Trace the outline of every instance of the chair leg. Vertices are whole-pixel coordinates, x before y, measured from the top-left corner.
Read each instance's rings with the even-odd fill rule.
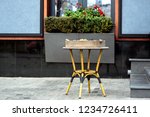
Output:
[[[66,91],[66,95],[68,95],[68,93],[72,84],[74,77],[72,77],[70,81]]]
[[[106,95],[105,90],[99,77],[98,79],[100,86],[100,88],[102,92],[102,94],[105,98]]]

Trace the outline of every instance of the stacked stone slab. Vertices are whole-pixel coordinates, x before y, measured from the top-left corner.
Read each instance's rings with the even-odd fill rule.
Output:
[[[130,82],[130,96],[133,98],[150,98],[150,59],[129,59],[130,62],[131,60],[131,67]]]

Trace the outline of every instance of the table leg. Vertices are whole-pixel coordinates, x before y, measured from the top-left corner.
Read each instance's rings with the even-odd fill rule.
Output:
[[[79,99],[81,99],[82,94],[82,90],[84,79],[84,73],[82,73],[80,79],[80,84],[79,95]]]
[[[84,50],[80,49],[80,55],[81,67],[82,72],[84,72],[84,60],[83,51]]]
[[[66,95],[68,95],[68,93],[72,84],[74,77],[72,77],[70,81],[66,91]]]
[[[96,68],[96,72],[98,72],[100,63],[101,58],[102,54],[102,50],[101,48],[98,56],[98,58]]]
[[[76,68],[74,59],[72,49],[70,49],[70,55],[72,63],[73,69],[75,72],[76,70]]]
[[[91,50],[89,48],[88,53],[88,59],[87,66],[87,70],[90,70],[90,54]]]
[[[105,90],[100,79],[100,76],[98,79],[100,86],[101,92],[102,90],[102,94],[105,98],[106,95]]]
[[[73,71],[72,77],[70,81],[66,91],[66,95],[68,95],[68,93],[71,87],[73,80],[76,75],[75,73],[76,69],[75,63],[73,55],[72,49],[70,49],[70,55],[71,59],[74,72]]]
[[[101,48],[98,56],[98,58],[96,68],[96,73],[97,71],[96,76],[98,79],[100,86],[101,92],[102,90],[102,94],[105,98],[106,95],[105,90],[100,79],[100,77],[98,73],[101,59],[102,55],[102,51]]]
[[[91,49],[88,49],[88,55],[87,68],[88,72],[90,69],[90,57]],[[88,91],[89,95],[91,91],[90,86],[90,77],[92,76],[88,75],[87,77],[88,81]]]
[[[80,86],[79,95],[79,99],[81,99],[82,93],[82,89],[84,78],[84,60],[83,51],[84,50],[80,49],[80,54],[81,68],[81,73],[82,71],[80,78]]]
[[[91,91],[90,86],[90,76],[87,76],[88,82],[88,93],[92,92]]]

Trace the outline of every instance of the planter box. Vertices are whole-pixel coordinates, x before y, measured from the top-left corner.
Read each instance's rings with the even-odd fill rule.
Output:
[[[65,43],[65,39],[71,39],[69,40],[80,39],[92,39],[96,40],[101,39],[105,40],[106,46],[110,47],[109,48],[108,50],[104,50],[103,53],[101,63],[113,63],[115,62],[114,57],[114,33],[45,33],[44,37],[46,38],[44,39],[45,45],[45,52],[46,62],[50,62],[69,63],[71,62],[70,58],[69,51],[63,49],[62,47],[64,47]],[[97,58],[98,54],[99,51],[95,50],[92,50],[91,53],[91,63],[95,63],[97,62]],[[74,51],[73,55],[75,56],[75,62],[80,62],[80,59],[78,50],[74,50],[73,53]],[[84,51],[86,57],[85,58],[85,63],[87,60],[86,61],[87,56],[87,51]]]

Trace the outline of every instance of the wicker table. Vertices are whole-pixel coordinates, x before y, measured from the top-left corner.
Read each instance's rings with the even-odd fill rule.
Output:
[[[99,71],[100,61],[102,56],[102,52],[104,49],[108,49],[110,47],[63,47],[64,49],[68,49],[70,51],[70,55],[72,63],[73,69],[72,77],[70,81],[66,91],[66,95],[67,95],[70,89],[71,85],[73,81],[76,76],[80,77],[80,83],[79,98],[80,99],[82,95],[82,88],[85,77],[86,78],[88,79],[88,90],[89,94],[91,92],[90,85],[90,80],[91,76],[95,76],[97,78],[100,85],[100,86],[103,96],[106,96],[106,94],[100,78],[100,76],[98,72]],[[91,50],[99,50],[98,60],[97,61],[96,68],[95,70],[91,70],[90,67],[90,56]],[[76,69],[73,53],[72,49],[73,51],[74,49],[79,50],[80,54],[81,69]],[[84,61],[83,50],[88,50],[87,66],[87,67],[85,70],[84,65]]]

